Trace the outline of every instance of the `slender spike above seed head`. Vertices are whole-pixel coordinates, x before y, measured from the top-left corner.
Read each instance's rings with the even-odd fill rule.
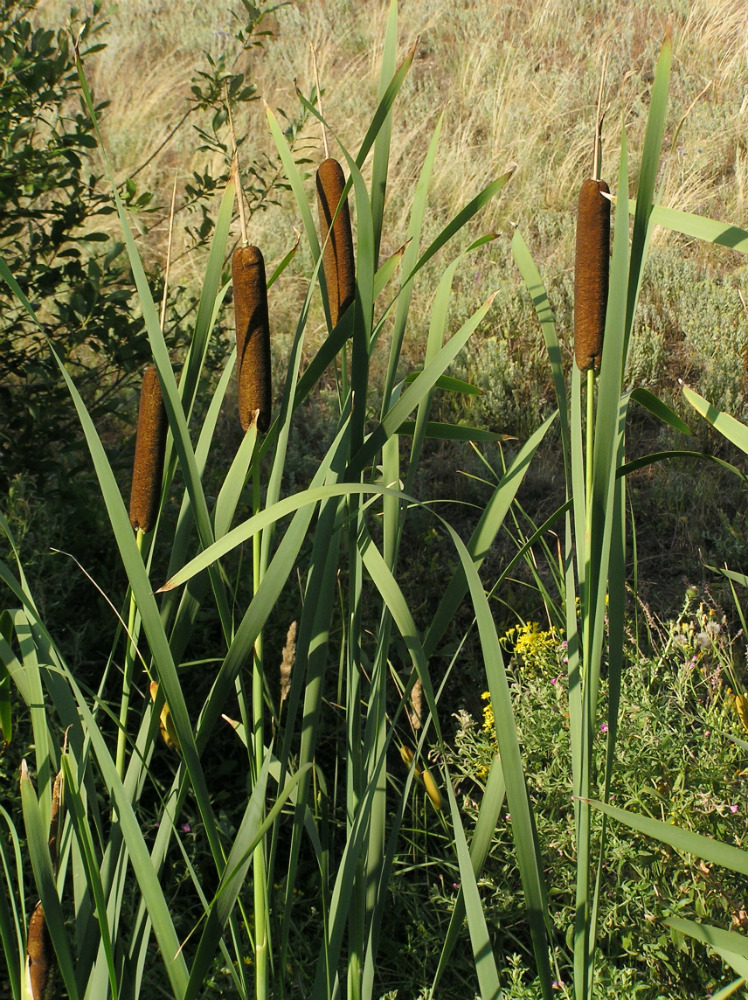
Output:
[[[609,268],[610,220],[611,202],[605,195],[610,191],[605,181],[589,179],[583,183],[579,196],[577,222],[574,301],[575,355],[576,364],[581,371],[600,367],[608,292]]]
[[[258,429],[264,432],[269,428],[272,403],[270,344],[266,278],[263,255],[256,246],[240,246],[235,249],[232,259],[232,270],[237,346],[238,397],[240,422],[244,432],[249,428],[256,412]]]
[[[355,297],[355,267],[350,215],[347,199],[343,202],[336,218],[335,216],[345,185],[345,178],[340,163],[333,158],[327,158],[318,167],[316,178],[319,218],[322,241],[326,240],[323,251],[323,265],[332,325],[336,325]],[[331,223],[332,230],[327,238]]]
[[[168,424],[157,369],[151,365],[144,373],[141,391],[129,510],[130,522],[135,530],[150,531],[156,519],[160,497],[165,447]]]

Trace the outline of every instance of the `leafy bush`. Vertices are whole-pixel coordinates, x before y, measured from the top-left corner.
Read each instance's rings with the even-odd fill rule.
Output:
[[[630,633],[622,694],[623,706],[611,799],[616,804],[730,843],[745,843],[748,801],[742,776],[746,753],[727,737],[743,732],[732,697],[734,647],[743,642],[728,634],[721,611],[689,595],[679,617],[661,624],[645,608],[641,613],[642,641]],[[637,996],[654,1000],[661,995],[704,995],[720,981],[720,961],[706,958],[703,947],[662,924],[665,918],[684,915],[725,924],[744,921],[742,878],[692,858],[685,864],[676,852],[610,824],[607,858],[603,861],[600,923],[601,973],[600,996],[626,995],[624,984],[637,984]],[[557,631],[529,621],[508,632],[505,640],[515,647],[509,664],[513,705],[544,857],[557,940],[568,945],[574,914],[573,856],[573,811],[567,788],[571,759],[564,641]],[[490,923],[496,927],[497,950],[509,960],[521,941],[529,953],[529,943],[514,922],[521,885],[513,849],[511,817],[503,810],[482,875],[481,891]],[[466,813],[475,817],[488,771],[497,749],[492,708],[488,700],[481,720],[462,710],[457,714],[458,727],[448,763],[460,777],[458,787]],[[602,774],[607,740],[607,701],[604,697],[594,749],[598,771]],[[564,981],[572,979],[569,968],[561,970]],[[603,783],[593,794],[603,798]]]

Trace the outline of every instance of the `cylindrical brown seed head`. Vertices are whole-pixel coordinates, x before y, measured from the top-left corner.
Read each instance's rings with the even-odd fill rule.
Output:
[[[164,455],[168,423],[156,367],[152,366],[145,371],[141,392],[129,511],[130,521],[135,530],[140,529],[147,533],[152,528],[156,518],[161,490]]]
[[[608,292],[609,268],[610,214],[611,204],[603,192],[608,193],[609,187],[604,181],[589,179],[583,183],[579,197],[577,222],[574,301],[575,353],[576,364],[581,371],[600,367]]]
[[[336,325],[355,297],[355,268],[350,215],[347,199],[342,205],[333,224],[333,220],[345,186],[343,170],[337,160],[329,157],[321,163],[317,171],[316,180],[321,240],[325,240],[332,223],[332,231],[323,249],[323,266],[332,324]]]
[[[245,432],[252,423],[255,412],[259,411],[257,425],[259,430],[266,431],[270,423],[272,401],[270,344],[265,267],[262,254],[256,246],[241,246],[235,250],[232,259],[232,269],[237,345],[237,367],[239,414],[242,428]]]
[[[55,967],[55,957],[41,902],[38,902],[30,917],[28,927],[26,963],[28,979],[30,983],[33,1000],[49,1000],[54,993]]]

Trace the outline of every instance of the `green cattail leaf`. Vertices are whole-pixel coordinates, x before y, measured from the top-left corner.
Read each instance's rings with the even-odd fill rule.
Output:
[[[226,250],[233,214],[235,183],[230,179],[223,193],[217,215],[208,258],[202,278],[202,284],[194,330],[187,353],[179,386],[179,392],[185,412],[191,417],[203,367],[208,351],[210,338],[218,313],[217,307],[222,297],[220,291]]]
[[[560,418],[562,443],[566,457],[569,451],[569,425],[567,393],[560,346],[553,314],[544,284],[539,271],[519,230],[516,228],[512,240],[512,251],[515,261],[533,301],[534,307],[540,323],[550,364]],[[565,468],[569,458],[565,457]]]
[[[630,397],[649,412],[660,419],[678,433],[691,436],[692,432],[682,419],[669,407],[647,389],[641,387],[633,390]]]
[[[446,786],[451,812],[453,832],[460,876],[460,896],[464,904],[474,961],[480,989],[481,1000],[499,1000],[502,994],[490,936],[488,931],[481,898],[460,814],[451,781],[447,780]]]
[[[589,800],[590,805],[615,820],[647,836],[660,841],[677,851],[691,854],[744,876],[748,876],[748,851],[731,845],[725,844],[689,830],[626,810],[611,806],[595,800]]]
[[[20,665],[10,646],[12,640],[13,630],[12,618],[5,610],[0,615],[0,735],[6,744],[10,743],[12,736],[12,714],[10,680],[10,669],[14,667],[20,670]]]
[[[641,282],[644,261],[651,229],[650,218],[653,209],[655,188],[664,132],[672,53],[672,39],[669,29],[661,48],[655,71],[655,77],[651,93],[637,191],[637,204],[631,241],[630,274],[627,303],[626,324],[626,347],[630,335]],[[619,186],[618,190],[621,196],[628,190]]]
[[[543,862],[538,845],[513,712],[511,695],[495,625],[489,604],[470,552],[453,529],[446,525],[457,551],[468,585],[478,627],[488,687],[494,712],[496,736],[500,752],[516,852],[525,898],[525,902],[539,978],[544,1000],[550,1000],[553,996],[547,921],[549,912]]]
[[[710,1000],[727,1000],[735,994],[741,987],[745,985],[746,979],[744,976],[726,985],[712,994]],[[731,964],[726,953],[721,953],[724,960],[729,964]]]
[[[314,508],[319,502],[330,498],[354,495],[382,495],[391,493],[411,502],[413,498],[404,493],[375,484],[366,485],[362,484],[339,483],[312,487],[305,491],[286,497],[243,522],[194,558],[160,588],[159,592],[168,591],[184,584],[196,574],[257,534],[288,515],[309,507]]]
[[[506,788],[500,758],[497,753],[493,759],[481,802],[478,817],[470,846],[470,861],[475,878],[480,874],[491,846],[505,799]],[[461,885],[452,914],[432,986],[432,995],[435,995],[437,985],[446,967],[457,940],[465,918],[465,901],[463,891],[464,880],[461,876]]]
[[[456,378],[452,376],[440,376],[434,384],[434,388],[463,395],[474,396],[481,395],[482,391],[476,386],[461,379]],[[421,369],[410,373],[403,379],[404,385],[411,385],[421,373]]]
[[[683,934],[700,941],[716,951],[729,966],[745,980],[748,980],[748,943],[743,935],[706,924],[680,918],[671,917],[663,920],[664,924]]]
[[[387,373],[383,393],[382,414],[388,409],[396,378],[413,289],[412,279],[417,265],[421,235],[426,209],[429,188],[442,128],[443,115],[440,115],[433,133],[419,176],[411,207],[405,246],[402,262],[402,278],[396,306],[395,316],[391,339]]]
[[[93,897],[95,917],[101,939],[112,998],[117,1000],[119,993],[113,948],[104,888],[101,877],[102,859],[96,855],[95,842],[90,827],[86,811],[86,806],[83,800],[69,754],[63,754],[61,760],[65,783],[65,805],[69,812],[73,831],[81,853],[86,884]]]
[[[683,234],[732,249],[742,253],[748,253],[748,231],[738,226],[706,218],[663,206],[658,205],[653,208],[650,220],[652,225],[659,225]],[[633,215],[636,210],[636,201],[632,200],[629,204],[629,210]]]
[[[468,548],[475,568],[479,569],[501,527],[538,447],[555,419],[555,414],[546,420],[521,448],[494,491],[468,543]],[[466,578],[459,564],[446,586],[438,608],[433,617],[423,641],[424,650],[427,657],[432,656],[441,638],[454,617],[468,589]]]
[[[682,388],[683,394],[689,404],[728,440],[746,454],[748,454],[748,427],[730,415],[720,410],[697,393],[683,384]]]
[[[285,137],[273,112],[266,105],[266,113],[270,130],[281,160],[286,175],[295,198],[297,208],[300,213],[311,252],[313,261],[317,263],[320,257],[320,246],[314,221],[309,207],[307,195],[303,179],[294,159]]]
[[[492,442],[512,439],[511,435],[501,434],[467,426],[429,421],[424,424],[424,434],[426,438],[436,440],[472,441],[477,442]],[[400,435],[414,435],[416,428],[416,421],[403,421],[396,433]]]
[[[9,980],[13,997],[21,997],[22,961],[25,946],[24,929],[26,922],[24,903],[24,872],[20,840],[18,831],[8,812],[0,804],[0,817],[8,828],[0,839],[0,859],[5,885],[0,891],[0,939],[6,960]]]
[[[378,267],[389,164],[392,127],[392,115],[391,110],[386,116],[374,144],[371,186],[371,206],[374,234],[374,258]],[[389,10],[381,60],[379,91],[380,102],[384,99],[389,85],[396,71],[397,37],[397,0],[392,0]]]
[[[372,461],[386,439],[390,434],[395,433],[398,427],[432,390],[437,380],[456,357],[485,317],[493,302],[493,296],[474,313],[450,339],[433,360],[419,375],[412,385],[399,398],[384,416],[380,424],[371,434],[365,443],[351,461],[350,468],[351,473],[360,471]]]

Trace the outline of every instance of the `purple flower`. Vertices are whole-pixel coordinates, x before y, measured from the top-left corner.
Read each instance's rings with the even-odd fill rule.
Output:
[[[730,812],[734,814],[738,812],[738,804],[734,804],[730,806]]]
[[[600,731],[604,734],[608,732],[609,728],[607,723],[603,722],[600,727]]]

